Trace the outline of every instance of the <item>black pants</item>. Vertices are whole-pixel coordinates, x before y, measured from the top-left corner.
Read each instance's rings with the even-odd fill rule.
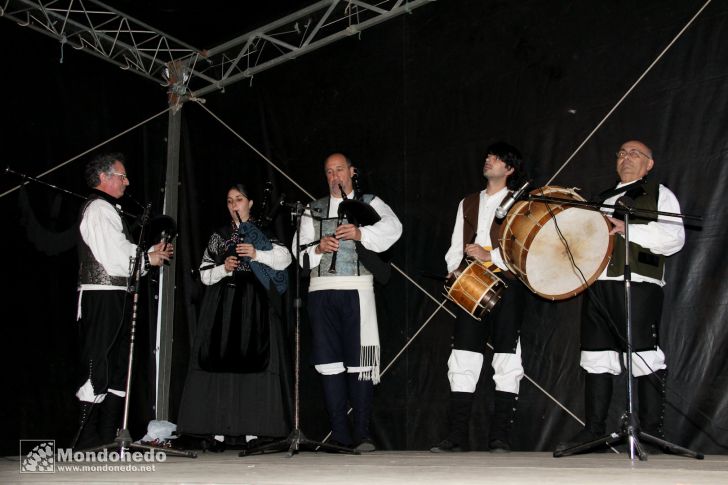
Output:
[[[125,390],[129,348],[131,303],[125,290],[89,290],[82,293],[82,318],[78,323],[80,351],[78,385],[79,389],[90,378],[95,395],[106,393],[109,388],[121,391]]]
[[[508,287],[503,291],[501,300],[483,320],[477,321],[462,309],[458,309],[454,335],[454,349],[484,353],[487,340],[490,335],[495,353],[515,353],[518,340],[520,333],[527,289],[519,280],[506,280]]]
[[[345,367],[360,367],[360,307],[358,290],[321,290],[308,293],[308,310],[312,328],[313,342],[313,361],[314,365],[343,362]]]
[[[626,317],[624,293],[624,281],[598,281],[588,289],[584,299],[582,311],[581,338],[581,349],[587,351],[597,351],[612,350],[620,352],[626,351]],[[631,283],[632,340],[634,351],[654,350],[657,348],[663,300],[663,291],[660,286],[652,283]]]
[[[464,311],[460,309],[455,324],[453,348],[448,364],[448,374],[451,390],[455,392],[474,392],[479,380],[481,370],[480,359],[473,359],[469,352],[484,355],[489,334],[494,348],[494,374],[493,378],[496,383],[496,389],[517,394],[523,373],[521,358],[500,358],[496,361],[497,354],[516,354],[527,293],[525,286],[518,280],[508,280],[508,287],[503,291],[501,300],[482,321],[477,321]]]

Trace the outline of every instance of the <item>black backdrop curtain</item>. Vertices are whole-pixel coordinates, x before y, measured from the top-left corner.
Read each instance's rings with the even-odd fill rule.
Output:
[[[537,186],[544,184],[699,8],[701,1],[596,2],[511,2],[464,0],[433,4],[264,73],[207,98],[207,107],[274,161],[290,177],[318,198],[326,192],[321,162],[328,153],[341,149],[358,164],[366,190],[381,196],[397,212],[404,225],[404,235],[391,251],[392,261],[439,299],[441,284],[422,276],[422,272],[442,272],[458,199],[483,187],[481,172],[485,146],[501,138],[523,149]],[[725,354],[728,333],[724,325],[726,304],[725,223],[728,218],[722,200],[728,174],[728,88],[728,7],[714,1],[553,182],[592,194],[614,184],[614,152],[625,139],[642,139],[655,150],[655,177],[675,191],[685,212],[705,216],[704,225],[688,228],[685,249],[669,259],[661,341],[668,357],[667,439],[707,453],[726,453],[728,371]],[[17,192],[0,200],[6,228],[2,254],[6,255],[4,367],[11,389],[3,400],[3,452],[15,453],[18,438],[55,438],[66,441],[73,430],[73,335],[75,255],[71,249],[47,255],[22,223]],[[22,69],[2,77],[3,91],[17,93],[5,99],[3,143],[5,163],[34,175],[164,108],[163,93],[153,85],[79,54],[66,53],[63,65],[57,64],[59,46],[10,24],[0,27],[0,36],[28,43],[35,55],[32,78]],[[187,353],[202,289],[193,276],[210,230],[225,219],[225,188],[238,180],[259,188],[268,180],[291,200],[308,200],[286,178],[277,173],[197,105],[190,103],[183,108],[177,295],[171,413],[174,420],[187,364]],[[516,450],[547,450],[579,428],[578,422],[548,397],[544,391],[583,418],[583,378],[578,368],[579,297],[558,304],[531,298],[527,303],[522,340],[525,371],[534,383],[523,380],[514,437]],[[376,392],[374,435],[384,449],[425,449],[444,435],[448,386],[445,373],[454,319],[440,310],[386,374]],[[383,362],[387,365],[438,306],[396,271],[389,285],[377,288]],[[165,124],[165,115],[107,147],[126,152],[134,197],[153,202],[161,212]],[[302,428],[310,438],[327,434],[318,379],[308,364],[308,331],[303,319]],[[36,186],[27,190],[40,227],[59,233],[73,225],[79,204]],[[485,448],[492,383],[490,367],[484,366],[470,434],[475,448]],[[48,180],[81,191],[81,162],[77,162],[49,176]],[[137,391],[136,436],[152,414],[153,395]],[[149,390],[151,381],[149,358],[140,359],[139,385]],[[615,393],[609,427],[614,428],[624,404],[623,392]],[[287,242],[294,232],[283,215],[276,227]],[[153,317],[144,316],[144,331],[153,336]],[[31,65],[26,57],[10,52],[21,66]],[[1,189],[10,188],[17,180],[4,176]]]

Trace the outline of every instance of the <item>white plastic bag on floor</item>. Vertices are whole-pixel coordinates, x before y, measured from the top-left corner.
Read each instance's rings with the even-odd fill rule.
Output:
[[[147,434],[140,440],[143,442],[154,442],[161,443],[178,437],[174,433],[177,427],[176,424],[162,420],[153,420],[148,423]]]

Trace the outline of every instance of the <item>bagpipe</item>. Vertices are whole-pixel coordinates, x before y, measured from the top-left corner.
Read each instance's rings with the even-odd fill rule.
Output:
[[[273,244],[264,231],[268,229],[275,218],[279,205],[271,206],[272,182],[267,182],[264,190],[262,202],[259,210],[252,214],[248,221],[243,221],[236,210],[239,223],[231,243],[226,249],[226,255],[237,256],[235,245],[243,243],[252,244],[256,250],[266,251],[273,249]],[[275,270],[244,255],[240,260],[240,269],[248,266],[261,284],[268,290],[272,283],[279,294],[283,294],[288,286],[288,276],[286,270]]]
[[[354,189],[354,198],[348,198],[342,186],[338,185],[343,199],[338,208],[337,217],[337,227],[343,223],[344,219],[349,223],[359,227],[373,225],[380,221],[381,217],[371,205],[362,201],[363,194],[359,182],[358,172],[355,168],[352,178]],[[360,241],[354,241],[358,259],[372,274],[377,282],[386,285],[391,275],[391,267],[389,263],[382,260],[379,254],[364,247]],[[328,273],[336,274],[336,264],[337,252],[334,251]]]

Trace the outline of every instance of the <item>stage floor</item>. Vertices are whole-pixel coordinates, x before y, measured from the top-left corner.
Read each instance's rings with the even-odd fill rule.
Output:
[[[610,484],[621,483],[654,484],[728,484],[728,455],[714,455],[698,460],[668,455],[650,456],[647,462],[631,461],[626,454],[597,453],[556,459],[549,453],[531,452],[517,452],[502,454],[475,452],[442,455],[424,451],[414,452],[383,451],[359,456],[336,455],[303,451],[289,459],[284,452],[239,458],[236,452],[228,451],[223,453],[201,453],[196,459],[169,457],[163,462],[154,464],[154,470],[141,472],[67,471],[58,470],[54,473],[20,473],[19,457],[5,457],[0,464],[0,483],[162,483],[229,483],[259,485],[276,484],[308,484],[379,485],[408,483],[417,484],[472,484],[495,483],[522,484]]]

